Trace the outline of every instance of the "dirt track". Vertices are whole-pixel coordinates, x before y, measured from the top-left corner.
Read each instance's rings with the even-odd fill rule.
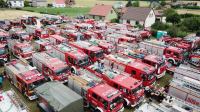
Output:
[[[25,11],[15,10],[4,10],[0,9],[0,20],[9,19],[13,19],[21,17],[24,15],[28,15],[37,16],[39,17],[43,15],[38,13]]]

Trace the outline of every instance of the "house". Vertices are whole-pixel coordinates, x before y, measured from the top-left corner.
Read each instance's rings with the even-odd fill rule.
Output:
[[[165,18],[163,10],[154,10],[155,15],[156,17],[156,21],[159,21],[163,23],[166,23],[166,16]]]
[[[112,5],[106,5],[102,4],[100,5],[96,5],[92,8],[88,14],[89,18],[97,20],[101,20],[106,22],[110,22],[112,19],[116,19],[117,18],[117,14],[113,8]]]
[[[53,3],[53,7],[66,7],[65,0],[54,0]]]
[[[47,5],[47,0],[32,0],[32,6],[35,7],[46,7]]]
[[[139,24],[145,27],[151,27],[152,24],[154,24],[156,19],[155,14],[153,10],[154,9],[149,8],[139,7],[127,7],[126,10],[122,16],[120,20],[121,23],[126,24],[127,24],[127,23],[132,25],[134,26]]]
[[[75,4],[75,0],[65,0],[65,4],[68,6],[76,5]]]
[[[7,3],[10,8],[23,8],[24,6],[24,0],[8,0]]]

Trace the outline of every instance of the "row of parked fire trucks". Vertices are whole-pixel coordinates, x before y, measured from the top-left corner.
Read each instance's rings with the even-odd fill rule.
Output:
[[[199,59],[198,49],[200,44],[200,37],[195,36],[180,40],[172,38],[165,37],[161,40],[149,40],[150,31],[146,30],[137,30],[128,25],[98,22],[93,20],[79,20],[60,17],[62,21],[58,22],[52,22],[50,18],[55,18],[50,16],[43,18],[32,19],[33,23],[30,24],[25,22],[23,24],[24,27],[18,27],[19,30],[15,30],[16,27],[10,22],[10,31],[0,30],[0,37],[6,38],[1,41],[3,52],[1,56],[4,61],[8,63],[4,64],[5,70],[5,75],[17,89],[31,100],[38,99],[33,89],[48,81],[60,81],[79,94],[84,98],[84,106],[88,107],[94,111],[107,112],[112,112],[123,111],[125,106],[129,106],[134,107],[144,101],[144,87],[154,88],[156,81],[164,76],[167,71],[175,72],[174,78],[183,76],[176,75],[176,66],[186,62],[192,63],[195,65],[198,75]],[[193,99],[189,97],[188,93],[184,97],[190,100],[181,99],[198,106],[199,104],[199,99],[200,95],[198,93]],[[169,90],[169,94],[178,97],[172,94],[179,94],[178,90],[173,90],[173,82],[183,82],[182,78],[181,80],[171,82]],[[14,57],[19,58],[7,62],[9,56],[5,53],[7,49]],[[26,32],[23,34],[16,36],[17,32]],[[184,46],[178,44],[179,42],[184,43]],[[24,38],[24,34],[28,36],[28,38]],[[45,26],[52,23],[54,25]],[[38,30],[41,34],[37,34]]]

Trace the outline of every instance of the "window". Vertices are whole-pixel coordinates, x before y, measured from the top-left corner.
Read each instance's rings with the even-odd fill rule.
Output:
[[[167,54],[171,54],[171,51],[167,50],[166,52]]]
[[[92,95],[93,98],[98,99],[98,97],[94,92]]]
[[[127,20],[127,23],[130,24],[130,20]]]
[[[131,75],[135,75],[136,73],[136,71],[134,70],[132,70]]]
[[[139,25],[139,21],[135,21],[137,22],[134,24]]]
[[[116,84],[112,85],[115,87],[113,88],[118,88],[118,85]]]
[[[103,17],[99,16],[99,19],[102,20],[102,18]]]

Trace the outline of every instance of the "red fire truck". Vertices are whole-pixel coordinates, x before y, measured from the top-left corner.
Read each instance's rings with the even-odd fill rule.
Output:
[[[5,44],[7,44],[7,40],[10,39],[9,34],[8,32],[1,30],[0,31],[0,43]]]
[[[61,32],[62,36],[66,37],[68,42],[80,40],[84,40],[84,37],[82,33],[72,29],[70,30],[65,30]]]
[[[136,43],[136,39],[131,37],[126,36],[119,34],[114,33],[114,34],[107,35],[106,37],[105,37],[107,41],[116,43],[120,44],[121,43],[130,43],[131,44]]]
[[[131,77],[130,76],[130,75],[123,72],[121,72],[117,70],[111,69],[107,66],[102,67],[99,65],[97,65],[101,63],[95,63],[95,64],[88,67],[86,68],[97,76],[103,79],[106,83],[122,92],[122,94],[124,98],[124,106],[129,106],[133,107],[140,103],[144,100],[144,89],[142,89],[142,81],[140,81]]]
[[[48,51],[49,54],[60,59],[61,60],[65,62],[69,65],[71,66],[71,71],[72,73],[76,73],[77,69],[76,71],[76,68],[84,67],[90,65],[90,61],[88,55],[83,52],[84,51],[79,50],[76,48],[72,46],[65,44],[59,44],[61,45],[52,46],[52,50]]]
[[[11,83],[12,84],[23,94],[29,98],[29,100],[33,100],[37,98],[37,97],[34,92],[33,89],[40,85],[40,84],[44,83],[44,76],[39,73],[36,69],[35,67],[30,66],[26,60],[22,59],[18,60],[13,60],[10,62],[5,64],[5,74],[8,79]]]
[[[104,36],[105,30],[92,30],[92,32],[93,32],[97,35],[97,39],[104,39]]]
[[[50,43],[53,45],[57,45],[62,43],[66,43],[66,38],[63,37],[59,35],[50,35],[49,38]]]
[[[69,73],[69,66],[65,63],[57,58],[52,57],[46,53],[44,52],[40,52],[42,53],[34,53],[32,59],[33,65],[36,66],[39,71],[47,78],[51,80],[53,80],[62,81],[63,83],[67,82]]]
[[[80,31],[83,31],[88,30],[93,28],[93,26],[91,24],[87,23],[79,23],[74,26]]]
[[[49,33],[47,29],[35,29],[34,36],[34,37],[39,39],[40,38],[48,38],[49,37]]]
[[[114,88],[104,83],[100,83],[102,82],[99,78],[95,77],[95,75],[90,73],[85,70],[81,70],[83,71],[79,71],[79,76],[73,75],[69,76],[68,86],[77,93],[83,96],[85,105],[87,107],[93,112],[122,112],[124,109],[123,104],[123,100],[121,96],[121,92]]]
[[[51,49],[51,42],[50,44],[49,40],[45,39],[38,39],[40,40],[35,40],[33,44],[34,50],[39,52],[46,51]]]
[[[200,49],[196,51],[191,54],[190,53],[189,59],[189,63],[197,67],[200,67]]]
[[[169,62],[173,65],[178,65],[184,61],[185,57],[187,57],[188,53],[183,50],[183,49],[176,47],[171,46],[167,46],[163,43],[165,42],[161,42],[156,40],[150,40],[148,41],[140,42],[139,44],[140,48],[143,48],[148,50],[148,52],[152,53],[150,54],[155,54],[159,56],[164,56],[164,58],[166,58],[168,62]]]
[[[119,52],[122,53],[122,54],[134,59],[141,59],[142,61],[143,62],[155,67],[156,69],[156,77],[159,78],[163,77],[165,74],[167,67],[167,65],[165,61],[162,57],[152,54],[148,54],[146,50],[145,52],[144,49],[128,50],[129,49],[125,50],[123,52]]]
[[[27,60],[31,59],[32,55],[34,52],[33,47],[31,46],[32,45],[26,42],[22,42],[24,43],[19,42],[16,40],[13,39],[11,40],[12,39],[8,40],[8,45],[9,51],[11,51],[13,55],[17,57],[17,58],[21,57]]]
[[[98,59],[102,59],[103,57],[103,50],[100,48],[89,43],[90,42],[82,41],[79,41],[75,42],[71,42],[70,45],[75,47],[81,50],[87,54],[90,58],[91,61],[94,62],[98,60]]]
[[[105,54],[110,54],[111,52],[115,52],[116,48],[115,47],[112,43],[105,40],[101,40],[92,38],[92,39],[89,40],[90,43],[94,45],[96,45],[101,48],[102,48]]]
[[[0,65],[2,65],[6,62],[9,61],[9,55],[6,49],[5,44],[0,44]]]
[[[88,31],[83,32],[84,38],[88,40],[89,39],[94,38],[98,38],[98,35],[97,34],[93,32],[88,30]]]
[[[139,80],[143,80],[143,86],[153,86],[154,82],[155,84],[156,79],[155,74],[154,76],[155,72],[155,68],[152,66],[147,64],[140,61],[135,60],[137,59],[132,59],[126,56],[119,54],[117,54],[113,55],[112,54],[105,56],[105,57],[104,61],[105,65],[111,66],[111,68],[119,69],[121,71],[128,73],[134,78],[138,79]]]

